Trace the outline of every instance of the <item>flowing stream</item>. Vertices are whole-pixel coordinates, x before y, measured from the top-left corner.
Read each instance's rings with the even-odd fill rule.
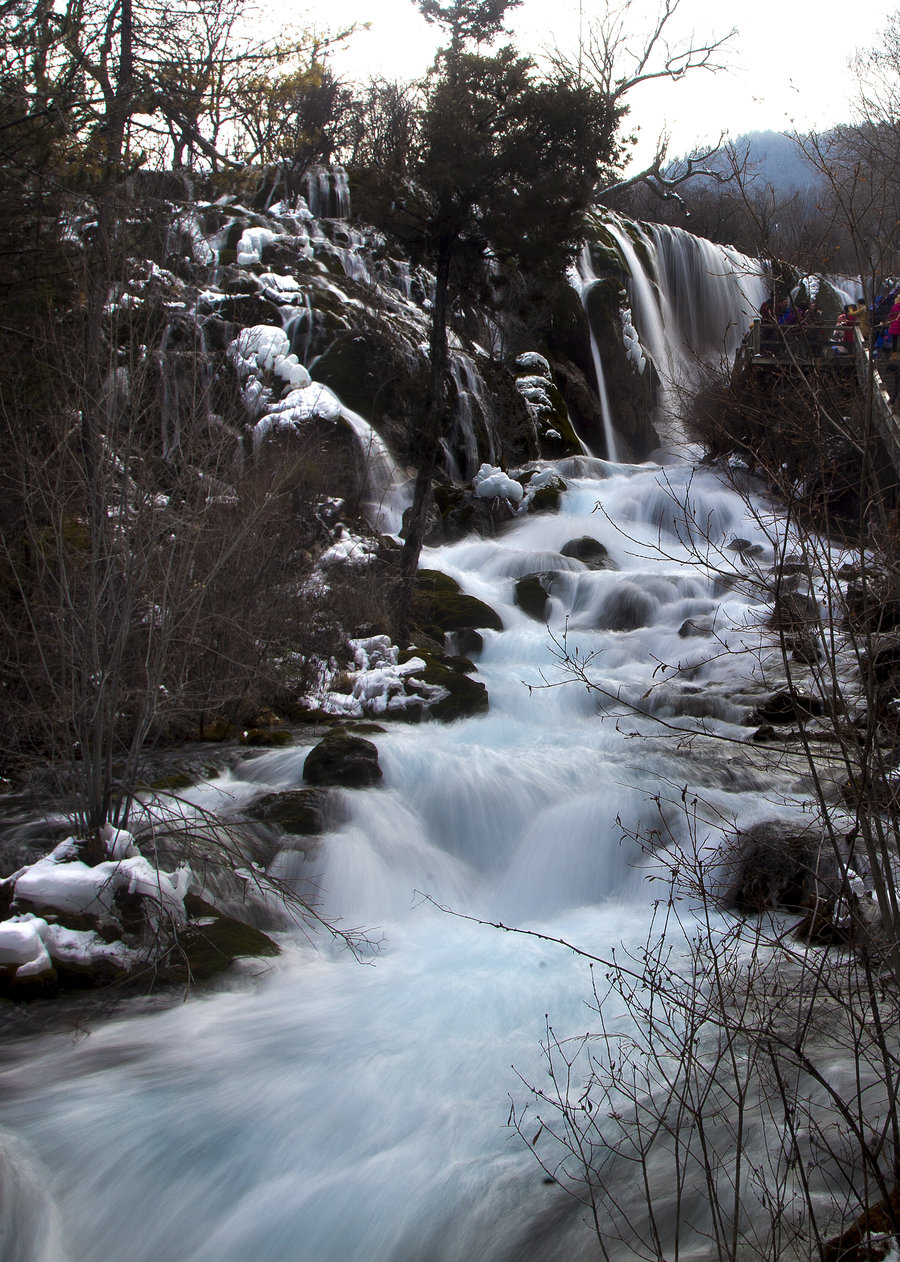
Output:
[[[560,1035],[585,1031],[590,980],[586,964],[559,946],[441,911],[538,930],[607,957],[620,942],[637,948],[647,936],[661,860],[629,835],[658,828],[660,792],[671,844],[689,839],[678,786],[699,790],[721,816],[749,822],[774,813],[765,791],[796,788],[767,769],[758,746],[739,751],[705,736],[686,746],[671,728],[706,729],[744,739],[741,722],[768,666],[758,631],[768,609],[695,562],[691,539],[707,534],[722,549],[736,534],[761,545],[757,566],[772,560],[769,542],[745,503],[708,471],[573,458],[558,465],[568,485],[560,514],[521,517],[497,540],[469,539],[428,552],[422,563],[443,569],[500,611],[506,630],[487,633],[478,669],[490,692],[490,714],[448,725],[397,726],[376,737],[385,780],[372,790],[339,791],[332,829],[312,858],[287,849],[275,860],[278,876],[315,882],[325,911],[347,927],[367,926],[381,947],[362,962],[327,942],[285,932],[281,959],[249,968],[226,989],[166,1011],[109,1021],[89,1034],[43,1035],[13,1049],[2,1072],[4,1221],[16,1225],[0,1247],[5,1262],[452,1262],[531,1258],[528,1241],[546,1216],[565,1214],[571,1230],[541,1258],[593,1257],[596,1246],[578,1208],[545,1179],[529,1147],[507,1123],[511,1097],[521,1106],[529,1083],[546,1084],[545,1013]],[[196,803],[238,813],[261,794],[300,785],[306,748],[246,756],[218,780],[194,789]],[[534,572],[553,573],[547,625],[529,618],[514,605],[514,580]],[[584,534],[603,542],[618,569],[593,571],[559,550]],[[564,639],[570,655],[596,654],[588,670],[602,694],[568,678],[557,659]],[[716,634],[682,639],[678,630],[693,619],[708,619]],[[717,564],[744,573],[738,554],[724,551]],[[625,1030],[630,1016],[612,1007],[606,1021]],[[719,828],[711,822],[703,833],[715,848]]]

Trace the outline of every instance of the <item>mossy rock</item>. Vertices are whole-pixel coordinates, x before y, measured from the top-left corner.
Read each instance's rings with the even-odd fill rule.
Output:
[[[544,486],[537,489],[528,501],[528,512],[535,513],[558,512],[561,505],[562,492],[567,489],[565,482],[561,479],[555,478],[553,481]]]
[[[312,784],[345,787],[367,787],[376,783],[383,777],[378,761],[378,748],[373,743],[342,728],[338,728],[330,732],[311,750],[304,763],[303,777]]]
[[[246,729],[242,734],[240,740],[243,745],[258,747],[284,747],[294,744],[294,739],[291,733],[285,729],[256,728]]]
[[[540,437],[541,454],[547,459],[555,459],[571,454],[580,454],[583,450],[577,434],[572,424],[563,394],[555,384],[551,383],[548,387],[548,394],[554,409],[543,421],[544,429]],[[554,436],[553,430],[560,436]]]
[[[170,950],[154,971],[156,976],[177,984],[186,985],[205,982],[225,971],[239,958],[273,958],[281,953],[277,944],[263,932],[235,918],[219,914],[210,908],[210,914],[197,921],[191,921],[179,936],[177,945]]]
[[[419,625],[438,627],[443,633],[470,628],[483,628],[503,631],[503,623],[496,611],[476,597],[463,593],[456,581],[446,575],[435,571],[425,570],[419,572],[417,579],[417,591],[414,603],[414,611]]]
[[[256,802],[248,812],[253,818],[276,825],[291,836],[318,836],[326,831],[328,795],[322,788],[310,788],[267,794]]]
[[[80,963],[74,960],[68,961],[54,960],[55,970],[61,987],[65,989],[82,990],[99,988],[121,983],[129,977],[128,969],[111,957],[98,957],[87,963]]]
[[[424,653],[415,653],[425,661],[425,668],[416,674],[416,678],[423,680],[426,684],[443,688],[449,695],[428,706],[427,712],[430,717],[447,722],[489,712],[488,692],[484,684],[469,677],[460,666],[460,659]]]
[[[429,569],[420,569],[416,576],[416,587],[419,592],[430,593],[457,593],[462,592],[459,583],[450,576],[443,572]]]
[[[535,574],[525,576],[517,581],[515,585],[515,601],[518,607],[530,617],[540,622],[546,622],[548,602],[548,594],[543,577]]]
[[[177,792],[188,788],[196,783],[197,777],[186,771],[176,771],[156,778],[150,783],[149,788],[156,792]]]
[[[606,547],[591,536],[581,536],[566,543],[560,550],[560,555],[579,560],[591,570],[614,570],[616,567],[609,557]]]
[[[16,974],[16,965],[0,966],[0,997],[21,1001],[50,998],[57,994],[59,987],[59,977],[56,968],[47,969],[37,975],[18,978]]]
[[[823,715],[824,708],[820,698],[787,688],[775,692],[756,707],[746,720],[748,726],[756,726],[760,724],[789,724],[803,721]]]
[[[467,659],[473,654],[480,654],[484,647],[484,640],[480,632],[472,628],[464,628],[454,634],[454,640],[459,653]]]
[[[453,655],[436,653],[433,648],[415,646],[399,652],[398,661],[401,665],[416,657],[423,659],[428,664],[437,664],[461,674],[467,674],[474,673],[477,669],[474,663],[466,656],[459,654]]]

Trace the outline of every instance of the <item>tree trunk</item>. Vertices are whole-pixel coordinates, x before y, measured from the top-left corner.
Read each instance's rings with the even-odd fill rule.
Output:
[[[448,351],[447,320],[449,304],[449,281],[454,242],[450,240],[442,242],[439,250],[430,340],[430,364],[428,404],[421,438],[420,455],[415,484],[413,501],[405,525],[405,539],[401,554],[401,637],[405,639],[419,558],[424,541],[434,472],[437,462],[446,411]]]

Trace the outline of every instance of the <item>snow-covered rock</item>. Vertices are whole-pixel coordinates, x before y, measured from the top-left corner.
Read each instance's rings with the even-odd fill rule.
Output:
[[[473,484],[476,495],[480,498],[502,498],[518,504],[522,501],[524,494],[522,486],[511,478],[498,467],[484,463],[480,467],[473,480]]]

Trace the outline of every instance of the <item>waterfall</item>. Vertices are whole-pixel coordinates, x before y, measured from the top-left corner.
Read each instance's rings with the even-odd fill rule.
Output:
[[[30,1147],[35,1176],[65,1228],[65,1245],[53,1262],[158,1262],[162,1258],[207,1262],[390,1262],[421,1257],[433,1262],[513,1262],[515,1241],[564,1214],[567,1227],[546,1257],[562,1262],[594,1256],[579,1207],[546,1181],[529,1148],[505,1127],[510,1095],[521,1103],[527,1082],[547,1082],[540,1046],[547,1012],[559,1037],[584,1032],[590,972],[570,953],[539,939],[506,934],[436,908],[551,934],[604,956],[619,946],[636,951],[650,930],[657,864],[631,837],[658,829],[661,793],[670,845],[689,842],[688,818],[676,807],[681,785],[706,800],[691,828],[713,848],[725,819],[753,822],[765,810],[764,793],[781,792],[780,812],[792,812],[791,779],[769,768],[759,746],[743,745],[740,762],[705,736],[683,750],[660,723],[743,737],[736,694],[753,691],[768,660],[760,634],[768,609],[741,586],[738,554],[721,552],[715,574],[696,563],[691,542],[699,522],[718,551],[737,533],[758,545],[757,564],[772,563],[772,548],[754,511],[707,470],[618,466],[584,459],[560,462],[568,486],[559,515],[524,516],[497,539],[470,538],[428,551],[423,559],[495,606],[507,629],[486,634],[478,669],[490,692],[491,713],[449,725],[394,726],[375,735],[385,779],[379,789],[332,792],[327,833],[305,852],[288,836],[269,871],[300,886],[345,926],[370,926],[381,947],[365,963],[296,931],[282,933],[283,957],[263,974],[250,967],[227,987],[166,1011],[102,1023],[84,1041],[61,1035],[33,1039],[19,1062],[2,1068],[5,1126]],[[305,746],[237,758],[227,772],[180,795],[181,801],[242,816],[263,795],[301,786]],[[526,616],[515,603],[515,579],[535,571],[552,577],[547,626]],[[593,666],[599,694],[564,679],[551,635]],[[564,554],[566,542],[587,535],[603,544],[617,569],[597,571]],[[705,617],[716,625],[713,640],[680,638],[683,622]],[[633,1018],[611,999],[604,1020],[623,1035]],[[723,558],[734,558],[734,583],[722,583]],[[365,423],[344,411],[359,433]]]
[[[397,534],[401,528],[403,511],[412,503],[407,480],[396,464],[383,440],[366,420],[342,404],[340,415],[357,437],[363,463],[366,486],[366,496],[362,505],[366,517],[375,530],[385,534]]]
[[[592,264],[589,248],[586,244],[582,251],[578,272],[581,283],[581,296],[589,331],[592,359],[600,404],[607,458],[614,462],[618,460],[618,453],[613,415],[606,384],[604,372],[595,331],[589,317],[587,304],[591,284],[598,280]]]
[[[228,984],[162,1011],[126,1006],[83,1039],[64,1034],[35,1035],[1,1066],[6,1154],[14,1154],[17,1179],[4,1180],[4,1215],[19,1231],[9,1262],[448,1262],[585,1262],[598,1254],[584,1211],[534,1159],[554,1170],[560,1151],[537,1124],[523,1139],[507,1125],[512,1097],[520,1112],[532,1086],[552,1093],[541,1041],[584,1035],[595,974],[557,939],[604,958],[636,958],[655,931],[657,899],[666,904],[668,871],[695,845],[715,864],[725,828],[771,817],[804,821],[796,768],[749,741],[743,718],[780,668],[766,628],[771,611],[731,542],[740,535],[757,574],[774,565],[771,506],[745,501],[707,468],[638,466],[575,456],[555,466],[567,485],[558,514],[521,514],[496,538],[471,537],[424,551],[423,565],[444,572],[498,611],[505,630],[485,630],[476,668],[490,695],[490,713],[448,724],[392,725],[373,733],[384,775],[377,789],[328,791],[326,832],[313,840],[278,832],[267,875],[294,886],[343,927],[368,926],[372,950],[360,961],[324,936],[282,924],[280,960],[243,966]],[[642,229],[650,273],[623,229],[613,228],[632,270],[628,296],[642,344],[669,382],[691,366],[691,352],[724,346],[749,316],[759,275],[725,278],[726,252],[669,230]],[[226,769],[178,793],[177,812],[225,815],[239,829],[264,797],[301,789],[310,736],[303,730],[293,748],[236,753]],[[334,399],[334,408],[366,451],[372,513],[382,530],[395,530],[404,497],[387,450],[366,421]],[[712,1190],[705,1185],[690,1221],[659,1215],[663,1256],[710,1258]],[[531,618],[516,604],[516,580],[536,574],[547,584],[546,621]],[[621,996],[604,999],[603,1022],[613,1041],[636,1034],[636,1017]],[[746,1136],[748,1165],[779,1161],[781,1149],[757,1128]],[[618,1174],[634,1222],[643,1213],[633,1164],[621,1158]],[[478,377],[455,355],[458,395],[478,404]],[[588,536],[613,567],[595,570],[569,547]],[[690,953],[676,936],[665,958],[689,975]],[[718,331],[700,310],[712,291],[722,296]],[[627,1240],[606,1243],[614,1262],[637,1257]],[[690,283],[702,290],[691,299],[668,289]],[[725,913],[706,908],[713,925],[725,924]],[[689,897],[677,913],[690,923]]]
[[[626,224],[612,215],[603,221],[626,266],[628,298],[642,346],[652,360],[660,380],[659,416],[669,428],[677,410],[678,391],[697,385],[702,364],[729,361],[766,296],[770,285],[763,264],[737,251],[665,225]],[[583,253],[578,272],[583,302],[596,278],[588,248]]]
[[[350,213],[350,199],[348,178],[345,169],[338,165],[331,166],[315,165],[304,175],[304,184],[306,191],[306,201],[314,219],[346,219]]]
[[[160,427],[161,453],[164,459],[170,459],[181,445],[183,434],[198,431],[209,423],[212,374],[203,321],[182,317],[172,319],[167,323],[156,357],[161,382],[160,401]]]
[[[493,413],[481,375],[473,358],[459,349],[450,349],[449,366],[456,390],[456,397],[449,442],[444,445],[445,455],[454,462],[451,468],[459,466],[452,453],[456,451],[465,456],[462,478],[468,482],[473,476],[484,458],[492,463],[497,459],[498,441]],[[480,423],[487,441],[486,455],[480,457],[477,428]]]

